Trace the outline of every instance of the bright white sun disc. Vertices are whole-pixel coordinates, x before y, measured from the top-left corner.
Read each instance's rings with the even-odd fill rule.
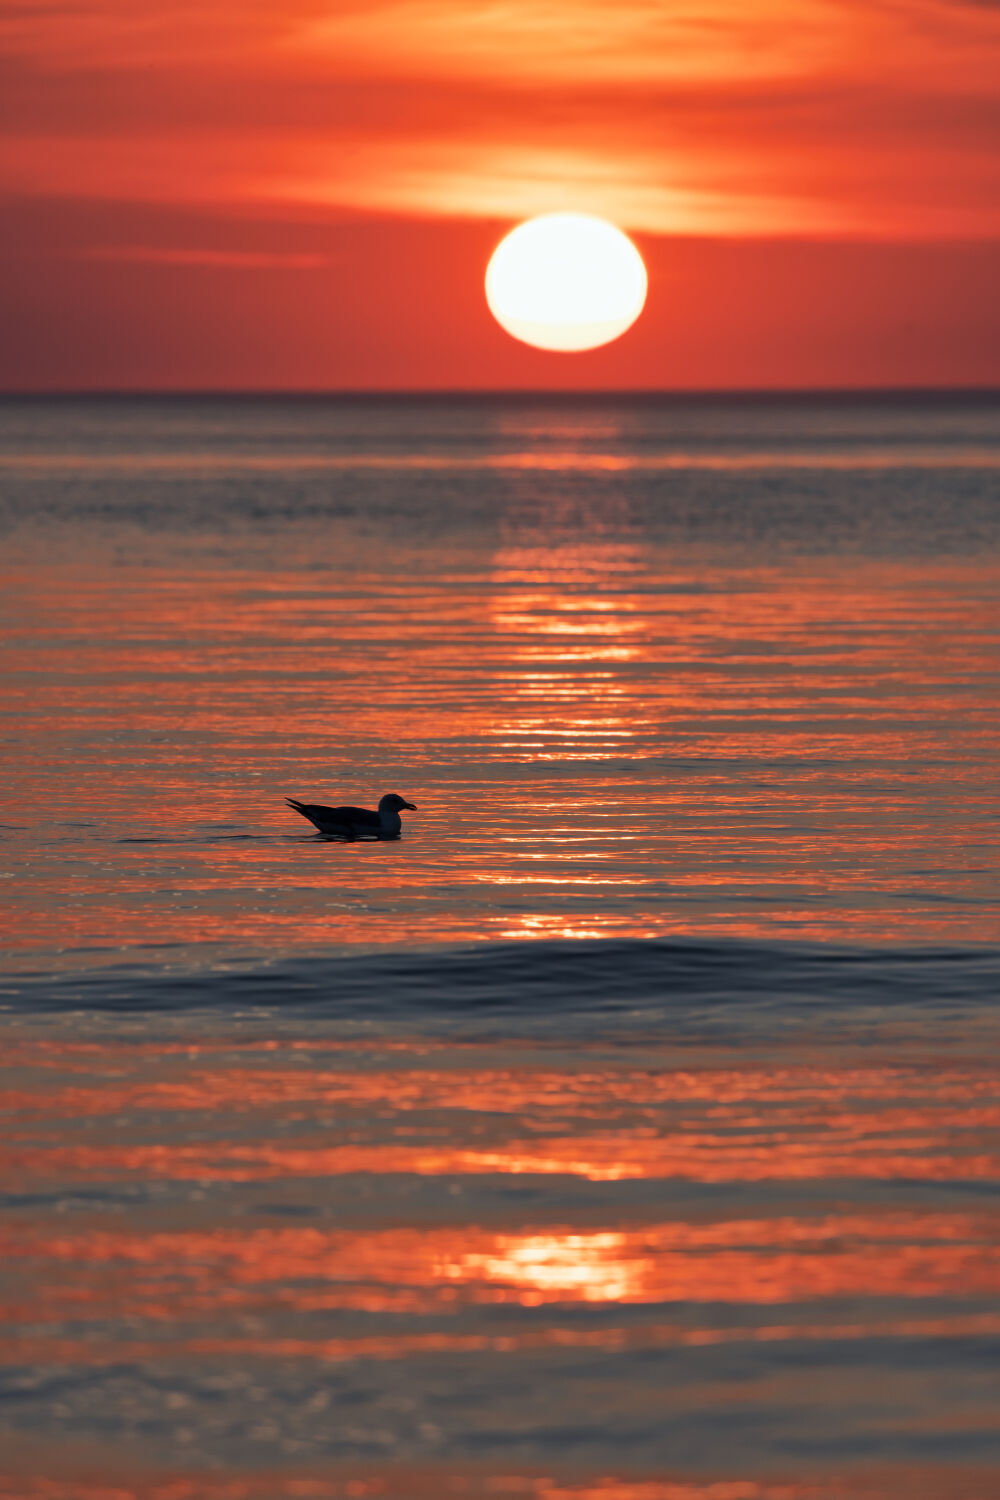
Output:
[[[505,237],[493,254],[486,271],[486,298],[492,314],[506,331],[519,340],[547,350],[574,351],[597,347],[619,337],[637,318],[646,300],[647,274],[638,250],[624,233],[606,221],[588,215],[563,213],[540,216],[522,223]]]

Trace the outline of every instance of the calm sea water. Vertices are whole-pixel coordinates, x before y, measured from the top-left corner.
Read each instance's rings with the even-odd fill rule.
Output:
[[[915,398],[20,399],[0,404],[4,924],[0,1496],[79,1500],[234,1500],[528,1496],[528,1500],[983,1500],[997,1491],[998,1186],[1000,406],[985,397]],[[282,799],[374,804],[389,789],[416,803],[398,843],[322,840]]]

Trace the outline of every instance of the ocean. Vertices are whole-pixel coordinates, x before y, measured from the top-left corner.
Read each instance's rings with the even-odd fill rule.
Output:
[[[985,393],[918,394],[5,397],[0,403],[0,857],[4,914],[0,1072],[0,1497],[6,1500],[848,1500],[986,1500],[1000,1489],[997,1062],[1000,1055],[1000,402]],[[283,800],[372,806],[389,790],[416,804],[396,841],[324,839]]]

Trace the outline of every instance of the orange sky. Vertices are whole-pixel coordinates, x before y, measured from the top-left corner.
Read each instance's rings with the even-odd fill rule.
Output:
[[[1000,141],[1000,7],[980,0],[314,0],[19,0],[0,14],[4,260],[0,383],[6,388],[100,387],[717,386],[1000,383],[995,288],[1000,211],[995,169]],[[488,252],[509,225],[534,212],[571,208],[606,215],[634,234],[651,270],[648,312],[620,343],[586,355],[543,354],[517,345],[491,323],[481,283]]]

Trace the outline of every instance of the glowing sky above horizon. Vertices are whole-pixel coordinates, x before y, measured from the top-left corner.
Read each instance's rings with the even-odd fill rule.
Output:
[[[467,0],[208,0],[195,10],[182,0],[31,0],[0,15],[4,109],[0,174],[14,334],[0,376],[3,386],[85,384],[387,385],[551,384],[550,365],[498,343],[480,296],[434,300],[436,286],[480,285],[491,245],[518,220],[551,211],[604,216],[637,238],[651,272],[648,343],[589,358],[580,380],[594,384],[982,383],[1000,375],[976,301],[989,302],[989,264],[1000,229],[996,166],[999,132],[1000,8],[977,0],[729,0],[578,0],[471,3]],[[763,279],[828,307],[784,330],[753,314]],[[686,269],[682,241],[709,244],[704,271]],[[256,342],[237,327],[249,290],[256,308]],[[718,292],[732,337],[727,348],[712,302],[722,273],[732,282]],[[378,299],[387,279],[408,287],[408,296]],[[859,336],[838,347],[846,315]],[[655,271],[669,291],[656,314]],[[181,321],[196,349],[169,333]],[[665,339],[677,359],[654,360]],[[161,328],[150,304],[171,308]],[[941,250],[931,273],[923,249]],[[769,245],[767,269],[753,248]]]

